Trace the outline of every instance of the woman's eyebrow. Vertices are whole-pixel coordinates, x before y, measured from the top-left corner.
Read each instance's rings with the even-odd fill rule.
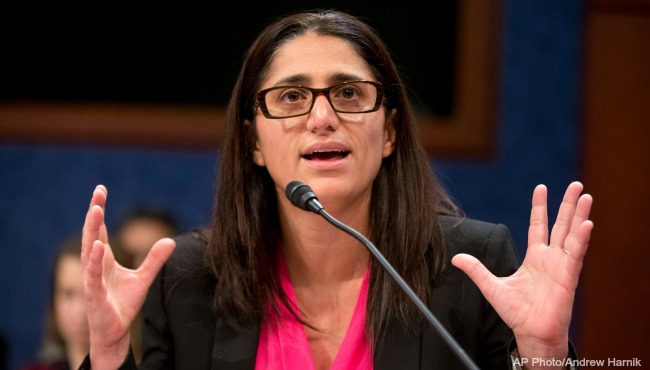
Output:
[[[310,80],[306,75],[302,74],[294,74],[296,75],[291,75],[283,78],[277,81],[272,85],[274,86],[291,85],[303,85],[308,84]]]
[[[295,74],[283,78],[275,82],[272,86],[295,85],[308,86],[312,79],[304,74]],[[366,79],[356,74],[344,73],[337,73],[328,78],[328,84],[333,85],[349,81],[365,80]]]
[[[365,80],[366,79],[356,74],[342,73],[335,73],[329,80],[331,84],[335,84],[340,83],[351,81]]]

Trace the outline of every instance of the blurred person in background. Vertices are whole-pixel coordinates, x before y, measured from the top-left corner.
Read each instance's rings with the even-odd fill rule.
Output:
[[[162,238],[175,236],[178,233],[179,229],[176,219],[171,213],[157,208],[145,206],[139,206],[134,208],[124,216],[118,226],[117,236],[117,242],[123,250],[129,253],[133,256],[133,267],[137,268],[145,258],[151,247],[156,242]]]

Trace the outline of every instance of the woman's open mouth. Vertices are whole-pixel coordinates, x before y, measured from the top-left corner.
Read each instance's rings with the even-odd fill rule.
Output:
[[[347,151],[343,151],[335,150],[329,151],[326,150],[322,151],[312,151],[308,153],[302,155],[303,158],[307,160],[319,160],[323,161],[330,160],[339,160],[344,158],[351,152]]]

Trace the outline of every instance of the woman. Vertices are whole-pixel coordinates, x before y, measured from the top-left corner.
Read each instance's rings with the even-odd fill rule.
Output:
[[[575,289],[592,226],[588,216],[592,200],[577,182],[569,185],[549,242],[545,188],[541,185],[534,190],[528,253],[520,268],[507,228],[462,218],[451,200],[432,175],[426,156],[418,141],[413,114],[398,73],[383,43],[367,25],[342,12],[321,11],[291,15],[270,24],[248,50],[229,104],[212,225],[208,232],[157,241],[138,271],[127,270],[114,263],[103,220],[107,191],[101,184],[95,189],[84,227],[82,260],[91,339],[89,362],[94,369],[135,366],[129,353],[129,326],[144,302],[144,366],[148,368],[314,368],[318,369],[411,368],[453,368],[461,365],[387,274],[355,239],[333,228],[318,216],[293,207],[284,195],[285,186],[295,179],[309,184],[330,214],[370,238],[481,368],[507,368],[511,358],[566,358],[569,354],[568,330]]]
[[[24,370],[48,369],[55,370],[63,370],[79,367],[89,349],[89,341],[88,324],[86,318],[86,308],[83,296],[80,255],[81,249],[81,238],[77,236],[69,239],[62,243],[54,259],[52,278],[52,293],[46,314],[43,341],[39,354],[39,361],[23,366]]]

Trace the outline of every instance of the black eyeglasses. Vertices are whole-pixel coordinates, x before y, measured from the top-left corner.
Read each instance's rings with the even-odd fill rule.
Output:
[[[377,111],[380,107],[383,100],[383,86],[380,82],[368,81],[351,81],[320,89],[299,86],[278,86],[262,90],[257,93],[257,104],[266,118],[274,119],[294,117],[308,114],[312,108],[317,95],[324,94],[335,112],[344,113],[365,113]]]

